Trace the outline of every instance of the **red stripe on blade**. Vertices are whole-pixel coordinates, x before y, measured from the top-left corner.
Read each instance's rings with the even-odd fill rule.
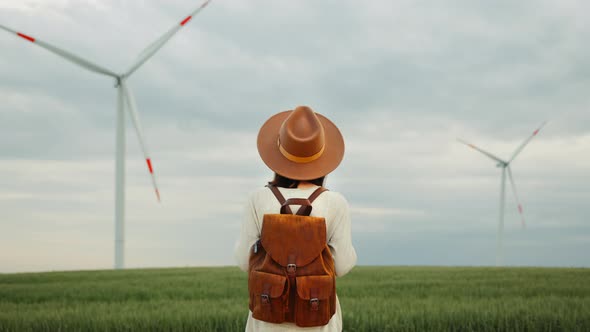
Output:
[[[29,41],[34,43],[35,42],[35,38],[33,38],[24,34],[20,33],[17,32],[17,35]]]
[[[180,24],[182,26],[183,26],[189,21],[192,19],[192,16],[189,16],[185,18]]]
[[[146,159],[147,164],[150,172],[151,173],[153,174],[153,170],[151,162],[152,161],[148,158],[149,159]]]
[[[533,135],[536,135],[539,131],[539,129],[538,129],[534,131]]]
[[[159,190],[156,188],[155,190],[157,197],[159,203],[161,201],[160,196]]]
[[[521,204],[520,206],[519,204],[518,209],[521,215],[523,212],[523,210]]]

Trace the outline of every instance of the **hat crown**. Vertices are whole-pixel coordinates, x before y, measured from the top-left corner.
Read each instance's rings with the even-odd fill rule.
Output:
[[[295,108],[282,124],[279,131],[279,146],[283,149],[290,155],[301,158],[306,158],[316,155],[322,151],[325,145],[325,136],[323,126],[316,114],[309,107],[303,106]]]

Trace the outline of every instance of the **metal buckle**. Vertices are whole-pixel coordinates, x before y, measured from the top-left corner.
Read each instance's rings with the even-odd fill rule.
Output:
[[[317,298],[314,298],[310,299],[311,310],[314,311],[318,311],[319,309],[319,299]]]
[[[269,295],[265,294],[261,294],[261,302],[264,306],[265,305],[270,303],[270,300]]]
[[[288,264],[287,267],[287,273],[290,274],[295,274],[296,270],[296,264]]]

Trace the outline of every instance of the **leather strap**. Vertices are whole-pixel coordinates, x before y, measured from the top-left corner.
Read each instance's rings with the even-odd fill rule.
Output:
[[[317,288],[310,288],[310,310],[313,311],[318,311],[319,309],[319,298],[318,300],[319,293],[319,289]]]
[[[293,277],[296,275],[296,268],[297,270],[296,261],[296,255],[294,254],[290,254],[288,257],[287,274],[288,276]]]
[[[322,193],[326,191],[328,191],[329,190],[323,187],[318,187],[309,197],[307,200],[310,204],[309,207],[302,204],[296,214],[299,215],[309,216],[311,214],[312,208],[311,203]]]
[[[263,286],[263,288],[261,296],[261,304],[269,307],[270,309],[270,297],[272,286],[270,283],[264,283]]]
[[[319,289],[317,288],[310,288],[310,298],[318,298],[319,294]]]
[[[309,215],[311,212],[312,208],[311,203],[308,199],[300,198],[290,198],[283,203],[281,209],[281,214],[285,214],[286,212],[286,208],[290,206],[291,205],[299,205],[301,206],[299,210],[298,210],[296,214],[299,215]]]
[[[323,187],[319,187],[310,195],[308,199],[310,203],[314,203],[312,202],[322,193],[326,191],[328,191],[328,189]]]
[[[312,210],[312,206],[311,204],[319,195],[329,190],[323,187],[319,187],[310,195],[308,199],[300,198],[293,198],[286,200],[282,194],[277,187],[270,184],[266,186],[269,187],[281,205],[280,214],[293,214],[290,205],[300,205],[300,207],[296,214],[298,215],[309,216]]]
[[[286,201],[284,197],[277,187],[273,185],[269,184],[266,186],[270,189],[278,200],[282,207],[283,206]],[[286,213],[292,214],[292,211],[288,205],[285,209]],[[284,208],[281,208],[281,209],[282,210]]]

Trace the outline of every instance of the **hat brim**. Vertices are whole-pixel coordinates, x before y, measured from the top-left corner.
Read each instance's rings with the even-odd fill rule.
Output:
[[[278,174],[294,180],[310,180],[322,177],[333,171],[339,165],[343,158],[345,145],[343,138],[339,130],[335,124],[321,114],[315,113],[320,121],[324,128],[325,142],[325,146],[324,151],[318,159],[307,163],[297,163],[290,160],[283,156],[278,147],[279,130],[282,124],[292,111],[285,111],[274,115],[263,124],[259,132],[257,140],[257,147],[261,158],[266,165],[272,170]]]

